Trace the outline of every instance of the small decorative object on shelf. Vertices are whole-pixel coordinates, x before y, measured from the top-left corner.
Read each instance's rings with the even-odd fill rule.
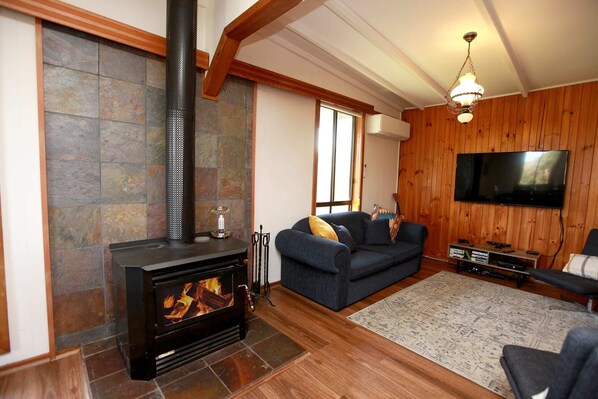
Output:
[[[251,238],[252,248],[252,281],[251,292],[254,299],[254,304],[258,302],[259,298],[264,298],[273,306],[275,306],[269,298],[270,288],[268,273],[269,275],[269,251],[270,233],[262,233],[262,225],[260,225],[260,232],[254,232]]]
[[[229,224],[229,208],[224,206],[218,206],[210,209],[210,219],[211,233],[213,237],[218,238],[226,238],[230,236],[230,232],[227,228]]]

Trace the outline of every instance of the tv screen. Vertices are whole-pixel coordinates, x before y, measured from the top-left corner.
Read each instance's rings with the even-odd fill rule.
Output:
[[[568,151],[564,150],[552,151],[507,152],[467,154],[458,154],[456,171],[454,199],[458,201],[553,208],[562,208],[564,200],[566,171]]]

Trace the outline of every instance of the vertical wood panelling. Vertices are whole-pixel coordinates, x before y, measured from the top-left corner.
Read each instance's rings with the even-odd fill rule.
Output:
[[[408,220],[425,224],[429,230],[429,238],[425,247],[426,255],[445,259],[448,243],[462,237],[480,243],[490,240],[510,243],[516,248],[535,250],[544,255],[541,259],[541,267],[548,267],[560,241],[559,210],[527,207],[493,205],[458,202],[453,200],[456,163],[456,155],[460,153],[542,150],[570,150],[563,213],[565,237],[563,247],[555,261],[555,267],[562,267],[570,253],[579,253],[591,228],[598,228],[598,101],[598,82],[581,84],[533,92],[526,98],[516,95],[481,101],[476,110],[474,120],[467,125],[460,125],[443,105],[422,110],[408,110],[403,113],[404,120],[411,124],[411,138],[401,144],[399,172],[399,196],[402,211]]]

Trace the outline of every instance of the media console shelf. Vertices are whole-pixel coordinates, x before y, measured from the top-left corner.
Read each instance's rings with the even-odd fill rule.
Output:
[[[528,269],[537,267],[537,263],[540,255],[533,255],[520,250],[514,250],[511,248],[495,248],[495,246],[484,244],[453,243],[448,244],[448,258],[456,261],[456,271],[459,272],[466,269],[470,271],[502,278],[515,278],[518,288],[525,282],[529,274]],[[505,274],[500,272],[508,272],[511,274]]]

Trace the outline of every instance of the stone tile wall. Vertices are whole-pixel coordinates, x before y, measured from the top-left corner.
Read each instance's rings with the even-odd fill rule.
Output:
[[[56,345],[58,350],[110,336],[114,331],[110,243],[166,236],[165,172],[165,64],[162,58],[53,24],[45,24],[43,30],[44,96],[50,243]],[[222,205],[231,207],[231,225],[234,236],[247,240],[250,234],[253,103],[253,83],[239,78],[228,77],[218,102],[201,99],[201,80],[198,70],[196,108],[195,187],[197,232],[209,230],[209,211],[213,206]]]

